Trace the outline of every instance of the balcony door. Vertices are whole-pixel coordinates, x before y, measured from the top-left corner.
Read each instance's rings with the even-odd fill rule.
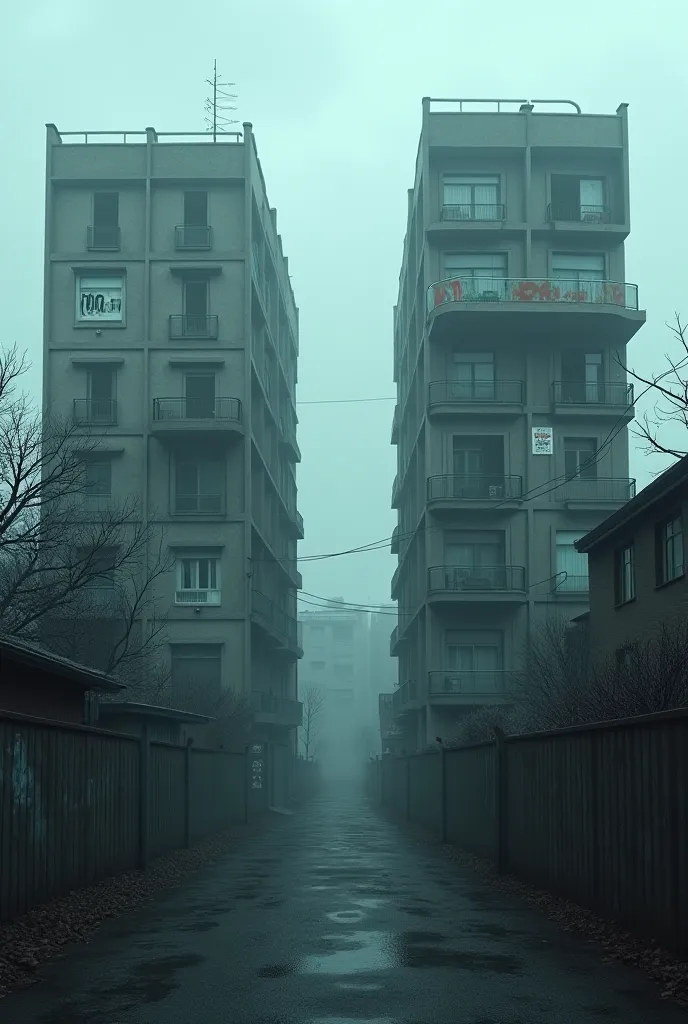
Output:
[[[499,436],[467,436],[455,435],[453,439],[452,460],[452,468],[456,497],[479,498],[498,495],[492,488],[504,488],[503,457],[503,438]]]
[[[184,324],[184,333],[188,336],[207,334],[208,328],[208,280],[188,279],[184,281],[183,302]]]
[[[449,692],[457,691],[494,692],[501,688],[503,661],[503,637],[499,631],[458,631],[447,634],[445,646],[445,689]]]
[[[564,352],[562,356],[562,402],[598,404],[604,402],[603,358],[601,353]]]
[[[194,373],[185,375],[184,381],[185,399],[185,418],[194,419],[204,419],[213,418],[215,414],[216,399],[215,386],[215,375],[211,373]]]
[[[87,380],[88,418],[90,422],[99,423],[105,423],[112,422],[113,416],[113,408],[115,396],[115,372],[109,367],[94,367],[89,370]]]
[[[566,477],[570,479],[578,478],[584,480],[597,480],[597,461],[595,457],[598,446],[597,440],[593,438],[575,438],[565,437],[564,442],[564,466]]]
[[[484,401],[494,401],[495,395],[494,366],[494,357],[492,353],[475,353],[453,352],[449,367],[450,379],[448,391],[449,400]]]
[[[499,531],[449,531],[445,534],[444,553],[444,562],[447,579],[446,584],[449,589],[464,589],[472,584],[483,588],[487,586],[496,588],[505,585],[504,577],[505,573],[504,566],[505,561],[504,534]]]
[[[501,219],[499,204],[499,178],[495,176],[453,176],[444,177],[443,220],[496,220]]]
[[[507,253],[486,253],[474,252],[465,254],[446,254],[444,262],[445,268],[444,279],[461,279],[461,291],[459,297],[460,301],[495,300],[506,297],[504,281],[507,270]]]
[[[578,552],[575,547],[575,542],[579,540],[584,536],[586,532],[556,531],[556,577],[554,581],[554,590],[558,592],[580,592],[584,593],[588,591],[588,561],[587,554]]]
[[[556,253],[552,255],[552,277],[558,281],[562,299],[571,301],[592,302],[605,296],[603,283],[606,279],[605,262],[605,254],[580,255],[576,254]]]

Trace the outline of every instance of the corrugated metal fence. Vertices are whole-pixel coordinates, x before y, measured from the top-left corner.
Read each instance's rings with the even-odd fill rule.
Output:
[[[188,845],[204,836],[247,819],[247,756],[147,741],[90,728],[43,721],[0,712],[0,921],[8,920],[45,901],[108,876],[147,864],[148,859]]]
[[[688,871],[688,709],[559,731],[508,738],[455,750],[400,757],[388,755],[370,765],[369,794],[400,816],[433,829],[441,839],[493,860],[500,870],[510,872],[685,954],[688,950]]]

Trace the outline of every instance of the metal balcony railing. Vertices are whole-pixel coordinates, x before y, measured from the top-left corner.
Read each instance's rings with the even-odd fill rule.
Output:
[[[637,285],[599,280],[591,281],[580,280],[576,277],[547,279],[507,278],[484,276],[457,276],[431,285],[427,292],[427,312],[449,303],[527,303],[545,302],[566,306],[584,304],[609,305],[635,310],[639,309]]]
[[[120,249],[121,241],[121,234],[119,226],[115,225],[92,225],[87,227],[87,250],[111,250],[116,251]]]
[[[434,695],[471,695],[496,694],[508,692],[512,674],[504,670],[456,670],[448,669],[429,672],[429,694]]]
[[[439,475],[428,478],[427,487],[428,500],[471,500],[489,502],[497,502],[505,500],[518,500],[522,493],[522,478],[516,475],[482,474],[469,474],[465,475]]]
[[[175,228],[175,249],[183,250],[211,249],[212,234],[210,225],[177,225]]]
[[[441,219],[445,221],[502,221],[506,219],[506,209],[504,204],[497,203],[491,204],[447,204],[443,205]]]
[[[556,500],[562,502],[571,501],[592,502],[599,501],[624,503],[635,496],[635,479],[600,477],[594,478],[574,477],[557,487],[554,493]]]
[[[512,404],[519,405],[523,403],[524,385],[519,381],[438,381],[429,383],[429,405],[446,404]]]
[[[394,714],[397,715],[404,711],[410,703],[419,699],[420,691],[416,680],[411,679],[406,681],[397,688],[392,695],[392,703]]]
[[[605,405],[619,407],[632,407],[634,403],[634,393],[632,384],[617,382],[596,382],[588,383],[581,380],[576,381],[554,381],[553,386],[554,400],[555,404],[572,405]]]
[[[562,221],[580,223],[593,225],[598,224],[609,224],[611,220],[611,213],[608,207],[595,205],[588,205],[577,203],[563,203],[555,202],[547,205],[547,221]]]
[[[515,592],[525,592],[525,568],[521,566],[441,566],[428,568],[428,587],[430,591],[440,592],[465,593],[500,591]]]
[[[552,582],[552,593],[574,593],[587,594],[589,591],[589,577],[586,575],[573,575],[563,571],[557,574]]]
[[[153,402],[153,420],[160,421],[211,420],[215,421],[242,422],[242,409],[241,400],[234,398],[217,398],[213,399],[174,397],[176,398],[156,398]]]
[[[297,727],[302,724],[302,714],[303,706],[301,702],[282,696],[254,690],[251,694],[251,705],[255,715],[268,715],[274,718],[279,725]]]
[[[219,514],[223,512],[224,504],[224,494],[183,494],[177,493],[175,496],[175,513]]]
[[[73,399],[73,420],[75,424],[88,424],[113,425],[117,423],[117,402],[113,399]]]
[[[177,590],[175,593],[175,603],[185,605],[219,605],[221,602],[221,591],[218,589],[202,589],[200,590]]]
[[[214,340],[218,339],[219,328],[218,315],[194,314],[192,315],[169,315],[169,335],[171,340],[192,338]]]

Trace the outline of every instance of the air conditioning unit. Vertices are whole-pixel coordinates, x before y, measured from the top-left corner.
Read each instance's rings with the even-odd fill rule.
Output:
[[[581,216],[581,221],[584,223],[601,223],[603,219],[603,216],[601,212],[594,212],[591,211],[587,212],[583,212]]]

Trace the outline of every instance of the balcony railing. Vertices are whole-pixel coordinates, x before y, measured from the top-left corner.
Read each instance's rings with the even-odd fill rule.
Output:
[[[398,405],[395,405],[393,415],[393,419],[391,431],[391,444],[395,445],[398,443],[399,435],[399,414]]]
[[[439,475],[428,478],[427,488],[428,500],[469,500],[495,502],[520,499],[522,492],[522,477],[513,475],[485,474],[469,474],[465,475]]]
[[[632,384],[617,382],[596,382],[588,383],[584,381],[555,381],[553,385],[554,403],[565,405],[603,405],[619,407],[632,407],[634,403],[634,393]]]
[[[268,717],[274,724],[288,727],[299,727],[302,723],[302,714],[303,706],[301,702],[280,695],[276,695],[254,690],[251,694],[251,703],[254,714],[258,719]]]
[[[416,680],[407,680],[396,689],[392,695],[393,713],[397,715],[404,711],[410,703],[419,699],[419,688]]]
[[[113,399],[73,399],[73,419],[75,424],[86,424],[113,425],[117,423],[117,402]]]
[[[398,489],[399,491],[398,482],[398,476],[395,476],[393,483],[391,495],[391,508],[398,508]]]
[[[221,602],[221,592],[217,589],[202,589],[200,590],[177,590],[175,593],[175,603],[185,605],[219,605]]]
[[[448,303],[500,303],[509,302],[530,304],[545,302],[567,306],[584,304],[609,305],[638,310],[638,289],[636,284],[604,281],[585,281],[574,278],[543,279],[457,276],[431,285],[427,293],[427,306],[428,312]]]
[[[577,203],[550,203],[547,208],[547,221],[562,221],[580,223],[593,225],[598,224],[607,224],[611,222],[611,214],[609,208],[604,206],[588,205]]]
[[[285,612],[264,594],[257,590],[252,590],[252,612],[261,619],[267,629],[279,642],[283,647],[299,655],[302,653],[301,625],[296,619]]]
[[[578,501],[583,502],[617,502],[621,505],[635,496],[635,480],[626,478],[591,478],[575,477],[558,486],[554,493],[557,501],[564,502]]]
[[[589,577],[586,575],[573,575],[563,571],[555,576],[552,585],[552,593],[574,593],[587,594],[589,591]]]
[[[177,493],[175,496],[175,513],[219,514],[223,512],[224,504],[224,494],[183,494]]]
[[[212,236],[210,225],[177,225],[175,228],[175,249],[180,250],[187,250],[210,249]]]
[[[194,338],[198,339],[217,340],[219,331],[218,315],[213,315],[192,314],[194,315],[169,315],[169,336],[171,340]]]
[[[441,566],[428,568],[428,591],[460,593],[490,592],[494,591],[525,592],[525,568],[521,566]]]
[[[504,204],[469,204],[445,204],[442,208],[442,221],[502,221],[506,219],[506,209]]]
[[[391,539],[390,550],[392,554],[399,554],[399,526],[395,526]]]
[[[119,226],[115,225],[92,225],[87,227],[87,249],[92,250],[108,250],[119,251],[121,242],[121,234]]]
[[[469,404],[473,405],[486,404],[504,404],[521,405],[523,401],[523,383],[519,381],[439,381],[429,383],[429,405],[448,404]]]
[[[155,421],[211,420],[215,421],[242,422],[242,405],[240,400],[235,398],[219,398],[211,399],[175,397],[176,398],[156,398],[153,402],[153,417]]]
[[[448,670],[433,671],[429,672],[429,695],[477,695],[498,694],[508,692],[512,673],[502,670]]]

